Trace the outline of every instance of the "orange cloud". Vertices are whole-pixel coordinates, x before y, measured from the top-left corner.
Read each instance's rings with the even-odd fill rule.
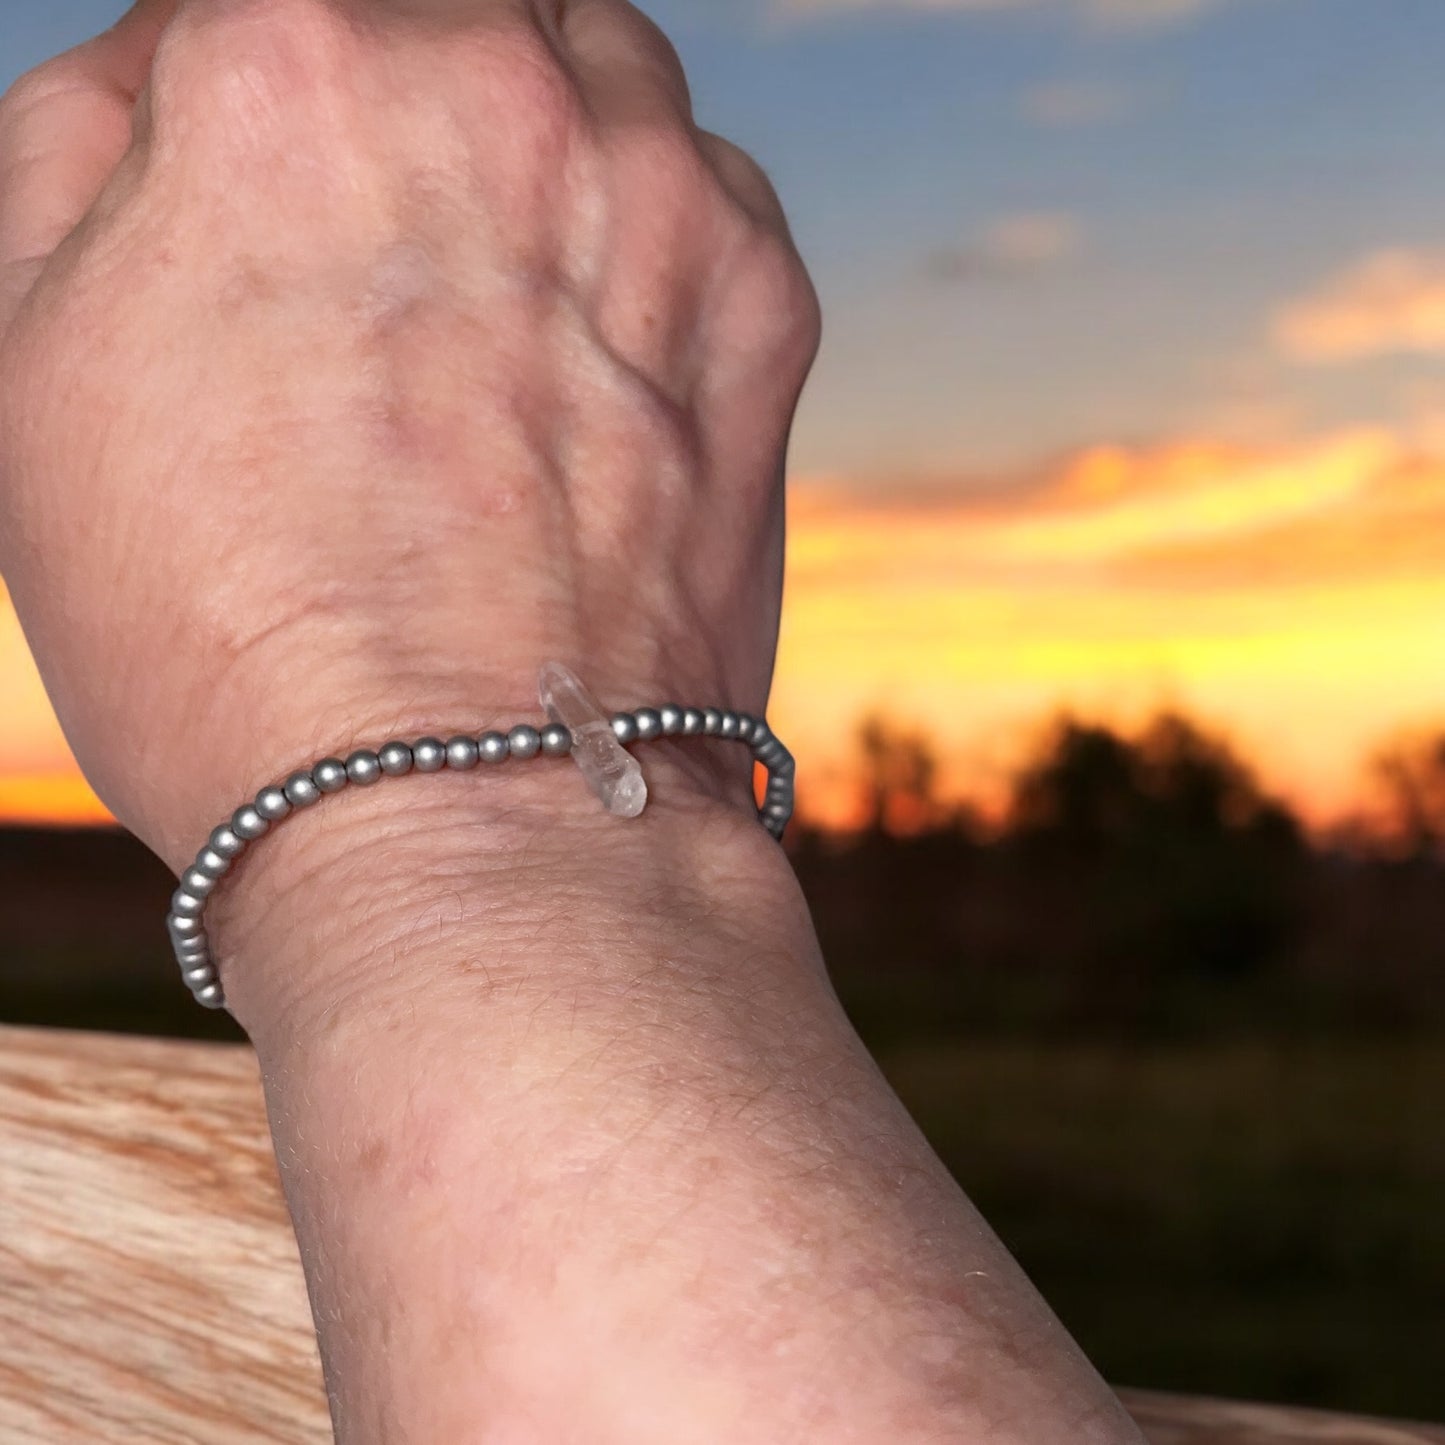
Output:
[[[1414,448],[1386,431],[1355,430],[1265,451],[1187,440],[1154,447],[1089,447],[1005,485],[955,479],[803,477],[793,483],[788,591],[773,721],[799,750],[804,804],[815,813],[849,816],[853,730],[859,717],[878,708],[929,730],[943,749],[943,783],[960,794],[989,797],[1043,716],[1064,706],[1129,725],[1164,703],[1189,709],[1232,732],[1272,781],[1320,818],[1351,804],[1363,779],[1361,762],[1404,722],[1445,721],[1445,455]],[[0,688],[9,703],[0,744],[0,817],[87,818],[101,813],[78,780],[8,608],[0,611]]]
[[[1321,289],[1286,306],[1275,319],[1275,340],[1287,355],[1310,364],[1336,364],[1392,354],[1445,352],[1445,252],[1398,248],[1376,252],[1325,284]]]
[[[1129,723],[1164,702],[1192,709],[1235,733],[1273,780],[1319,817],[1349,805],[1360,782],[1360,760],[1405,718],[1445,719],[1445,460],[1410,453],[1386,433],[1364,430],[1265,453],[1191,442],[1150,449],[1097,448],[1079,454],[1006,493],[970,499],[958,489],[890,498],[897,488],[821,479],[797,483],[793,550],[776,713],[813,744],[815,769],[844,775],[851,719],[876,706],[927,725],[945,747],[948,779],[962,792],[989,791],[1042,714],[1063,706]]]

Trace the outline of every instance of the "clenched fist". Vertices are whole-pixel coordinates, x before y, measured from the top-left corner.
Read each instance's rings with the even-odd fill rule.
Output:
[[[100,796],[174,865],[256,785],[336,747],[530,714],[538,663],[566,660],[614,703],[670,696],[763,712],[774,658],[783,545],[782,462],[792,411],[819,336],[816,303],[770,188],[750,160],[694,126],[677,57],[641,13],[617,0],[145,0],[115,30],[20,82],[0,113],[0,561],[64,728]],[[659,804],[630,825],[573,806],[559,771],[424,778],[330,800],[245,857],[212,906],[228,1000],[256,1044],[342,1445],[923,1445],[1141,1445],[1139,1435],[918,1134],[842,1015],[786,858],[751,815],[747,772],[697,766],[659,748]],[[216,1372],[204,1384],[209,1419],[249,1385]],[[106,1416],[151,1437],[118,1393]]]
[[[674,695],[763,712],[777,633],[783,533],[782,462],[790,419],[819,334],[815,299],[768,181],[742,152],[695,126],[679,61],[657,28],[621,0],[145,0],[109,33],[22,79],[0,109],[0,563],[63,727],[86,774],[114,813],[177,865],[233,804],[286,767],[347,744],[534,713],[537,663],[567,659],[612,703]]]

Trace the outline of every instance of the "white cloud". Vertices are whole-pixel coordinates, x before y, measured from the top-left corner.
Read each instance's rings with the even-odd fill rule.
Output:
[[[1139,97],[1128,89],[1110,81],[1054,81],[1028,89],[1019,97],[1019,111],[1026,119],[1039,126],[1067,129],[1109,124],[1127,117],[1137,108]]]
[[[1053,270],[1077,254],[1082,244],[1082,230],[1075,216],[1061,212],[1033,212],[1000,217],[964,243],[932,253],[925,262],[926,274],[937,280],[952,282],[1020,278]]]
[[[1445,354],[1445,251],[1397,248],[1375,252],[1312,292],[1283,307],[1274,319],[1273,330],[1277,347],[1295,360],[1316,364],[1339,364],[1390,355],[1417,354]]]

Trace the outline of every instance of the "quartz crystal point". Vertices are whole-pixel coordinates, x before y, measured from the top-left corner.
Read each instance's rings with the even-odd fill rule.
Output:
[[[639,764],[618,742],[610,719],[577,676],[561,663],[549,662],[542,667],[539,677],[539,699],[550,720],[570,729],[573,743],[571,755],[589,785],[611,814],[629,819],[638,817],[645,809],[648,798],[646,782]]]

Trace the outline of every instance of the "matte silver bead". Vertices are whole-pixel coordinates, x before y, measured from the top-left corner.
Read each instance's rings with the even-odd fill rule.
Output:
[[[719,728],[719,736],[729,740],[736,739],[740,736],[740,725],[738,716],[734,711],[724,710],[721,716]]]
[[[193,866],[199,872],[212,879],[221,879],[231,868],[231,860],[208,845],[200,851]]]
[[[248,841],[252,841],[265,835],[270,829],[271,823],[252,805],[244,805],[233,814],[232,827],[237,836]]]
[[[446,746],[440,739],[428,736],[419,740],[412,746],[413,760],[416,771],[425,774],[433,774],[439,772],[445,768],[447,760]]]
[[[181,886],[187,893],[203,899],[209,897],[217,885],[217,880],[193,867],[186,870],[181,877]]]
[[[662,735],[662,725],[659,712],[651,708],[642,708],[635,713],[638,741],[653,741]]]
[[[237,858],[246,849],[246,841],[237,835],[228,821],[214,829],[209,838],[209,847],[227,860]]]
[[[406,743],[395,739],[383,746],[378,752],[378,759],[383,772],[387,777],[398,777],[408,775],[413,769],[413,749]]]
[[[312,770],[312,777],[318,788],[323,794],[334,794],[343,790],[349,783],[346,764],[337,758],[328,758],[316,764]]]
[[[511,730],[508,736],[509,747],[511,756],[524,761],[534,758],[541,752],[542,742],[540,732],[536,728],[529,725],[519,725]]]
[[[506,761],[510,755],[510,744],[507,735],[496,731],[489,731],[479,738],[479,749],[482,762],[489,764],[498,764]]]
[[[683,729],[684,709],[679,705],[672,703],[666,703],[657,710],[661,726],[662,734],[666,736],[675,736],[680,734]]]
[[[199,918],[204,911],[205,905],[204,898],[192,894],[178,887],[171,900],[171,912],[180,917]]]
[[[703,713],[703,732],[709,736],[717,736],[720,732],[723,713],[717,708],[704,708]]]
[[[622,712],[614,715],[612,719],[612,725],[613,731],[618,741],[625,746],[637,740],[638,736],[638,726],[636,717],[632,713]]]
[[[319,802],[322,795],[310,772],[298,771],[288,778],[283,789],[286,797],[294,808],[301,809],[312,806]]]
[[[182,974],[183,981],[193,990],[207,987],[216,982],[218,977],[214,965],[208,962],[194,967],[183,969]]]
[[[473,737],[457,736],[448,741],[446,745],[447,766],[453,770],[461,772],[474,770],[478,765],[480,760],[479,745]]]
[[[281,821],[292,813],[292,806],[281,787],[272,786],[264,789],[256,796],[255,807],[261,816],[271,822]]]
[[[770,736],[767,740],[761,744],[754,746],[753,751],[754,757],[771,769],[775,764],[782,763],[789,755],[781,742],[774,737]]]
[[[699,736],[704,734],[705,719],[702,710],[692,707],[684,708],[682,732],[684,736]]]
[[[195,1000],[204,1007],[213,1010],[222,1010],[225,1006],[224,994],[220,984],[216,982],[194,992]]]
[[[346,761],[346,772],[351,783],[360,786],[370,786],[379,781],[383,776],[378,755],[371,750],[361,749],[351,754]]]
[[[199,915],[178,916],[173,913],[167,919],[167,927],[172,940],[177,943],[181,941],[204,936],[204,927]]]
[[[568,756],[572,750],[572,735],[568,728],[560,724],[552,724],[542,729],[541,733],[542,751],[547,757],[559,757]]]

